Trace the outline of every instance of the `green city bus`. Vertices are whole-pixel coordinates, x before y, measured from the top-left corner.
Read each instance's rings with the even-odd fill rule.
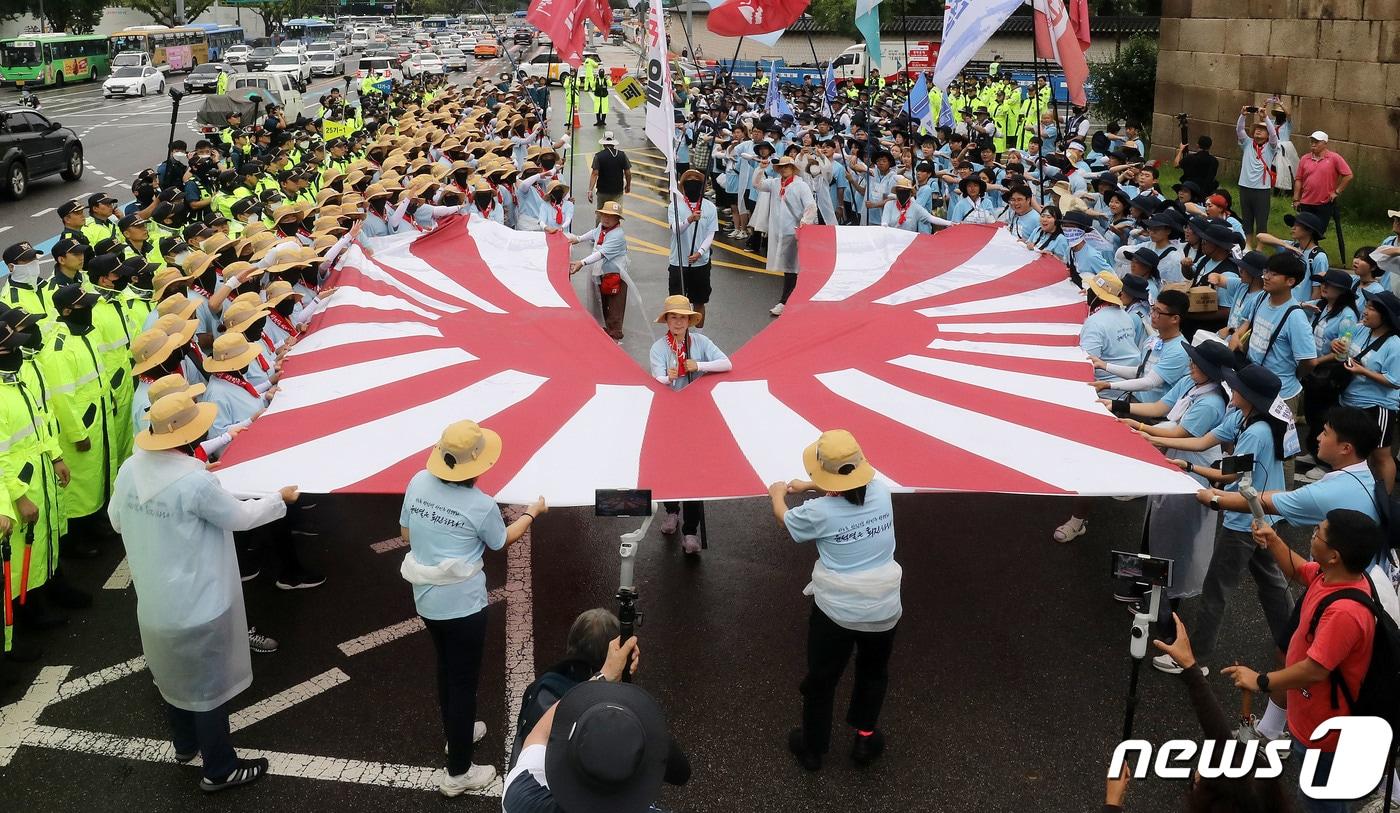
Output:
[[[0,85],[19,85],[36,86],[61,85],[70,81],[86,81],[109,73],[109,53],[106,35],[72,35],[59,33],[55,34],[36,34],[0,40]]]

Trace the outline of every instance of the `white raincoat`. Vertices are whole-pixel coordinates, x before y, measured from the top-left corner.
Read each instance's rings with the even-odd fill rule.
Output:
[[[203,462],[178,452],[149,452],[138,449],[120,468],[108,512],[113,528],[122,534],[138,599],[137,614],[144,653],[154,680],[165,701],[178,708],[199,713],[216,709],[251,685],[252,677],[245,610],[232,532],[248,530],[285,516],[287,508],[278,494],[242,502],[225,490]]]
[[[815,197],[806,181],[795,175],[784,191],[782,187],[782,179],[776,178],[758,181],[755,187],[768,193],[767,232],[769,243],[766,266],[768,270],[789,273],[798,273],[796,233],[799,226],[816,223],[818,210]]]

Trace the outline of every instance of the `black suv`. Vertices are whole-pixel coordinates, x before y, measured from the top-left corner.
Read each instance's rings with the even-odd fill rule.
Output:
[[[521,27],[516,30],[513,36],[513,43],[528,46],[534,42],[534,34],[527,27]]]
[[[26,108],[7,107],[0,109],[0,190],[10,199],[20,199],[27,193],[31,180],[58,174],[66,181],[78,181],[84,170],[82,143],[74,131],[48,119],[42,114]]]
[[[247,59],[247,68],[249,72],[261,71],[265,70],[273,57],[277,55],[278,51],[275,47],[258,47],[249,52]]]

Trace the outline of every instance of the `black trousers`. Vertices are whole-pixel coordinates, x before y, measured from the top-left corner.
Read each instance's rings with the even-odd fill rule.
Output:
[[[228,704],[207,712],[193,712],[165,703],[167,714],[173,733],[172,740],[176,752],[182,754],[199,753],[203,762],[203,775],[210,780],[222,780],[237,768],[237,755],[231,743]]]
[[[848,725],[861,732],[876,729],[888,682],[888,666],[897,627],[884,632],[864,632],[849,630],[833,622],[814,603],[809,621],[807,661],[808,672],[800,687],[803,698],[803,729],[807,750],[821,755],[829,749],[836,688],[854,649],[855,653],[855,673],[851,699],[846,719]]]
[[[487,608],[469,616],[445,620],[424,619],[437,655],[437,679],[442,720],[448,747],[448,774],[455,776],[466,773],[472,764],[474,723],[476,719],[477,693],[487,622]]]
[[[789,297],[795,289],[798,279],[798,273],[785,273],[784,273],[782,292],[780,299],[781,303],[786,304]]]
[[[682,513],[682,535],[697,535],[703,511],[703,503],[699,501],[693,501],[679,502],[669,501],[663,503],[665,510],[669,513]]]

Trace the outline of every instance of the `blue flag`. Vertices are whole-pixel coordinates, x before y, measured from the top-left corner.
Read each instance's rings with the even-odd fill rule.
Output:
[[[769,82],[765,104],[765,109],[768,114],[776,118],[786,115],[792,115],[793,111],[779,90],[779,82],[776,70],[776,61],[770,62]]]
[[[880,49],[880,21],[878,8],[872,7],[868,12],[855,18],[854,22],[866,42],[866,49],[872,63],[878,66],[882,63]]]
[[[392,79],[385,79],[373,84],[372,87],[376,90],[387,95],[391,92],[393,84]]]
[[[829,61],[824,80],[825,97],[829,107],[831,102],[835,101],[837,97],[837,85],[834,72],[834,61]]]
[[[925,132],[932,132],[934,128],[928,87],[925,75],[920,73],[917,80],[910,91],[903,109],[913,119],[918,121]]]
[[[942,101],[937,123],[937,127],[946,127],[952,129],[955,125],[952,109],[952,104],[946,95]]]

